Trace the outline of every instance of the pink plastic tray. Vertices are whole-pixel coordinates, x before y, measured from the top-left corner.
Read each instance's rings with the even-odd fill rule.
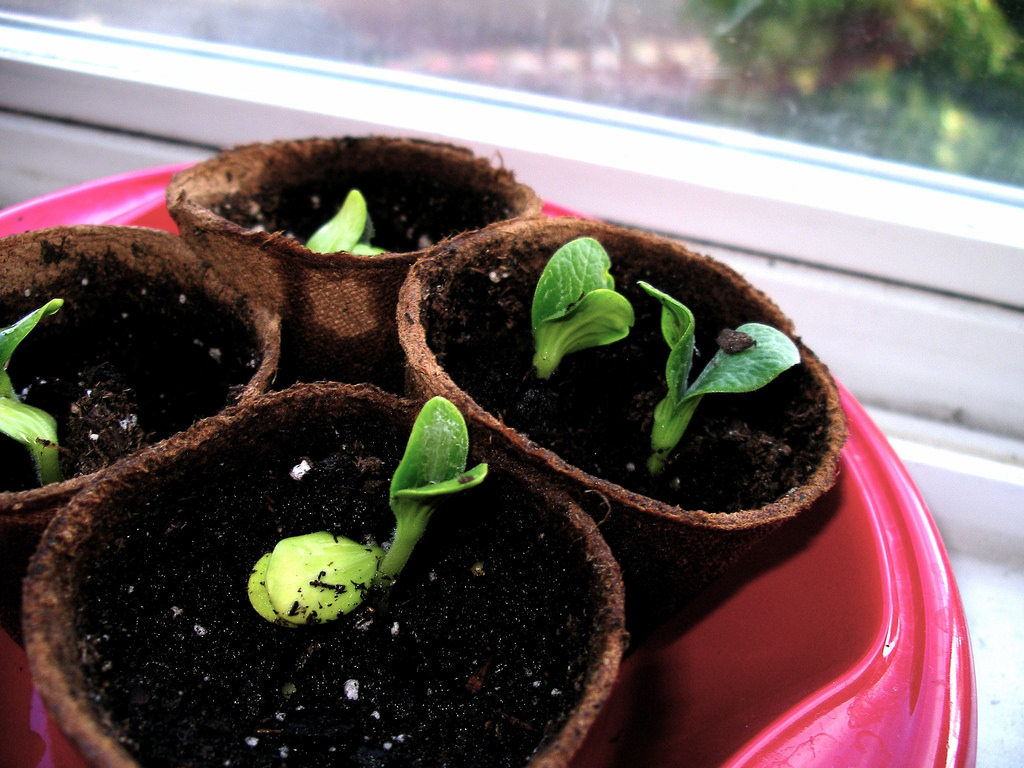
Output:
[[[625,661],[619,683],[574,765],[580,768],[659,766],[936,766],[970,768],[975,765],[977,722],[973,668],[964,613],[945,552],[927,509],[889,444],[852,395],[842,392],[851,432],[836,487],[810,512],[783,529],[639,647]],[[164,205],[163,189],[178,166],[147,170],[96,181],[0,211],[0,235],[59,224],[116,222],[175,230]],[[0,631],[0,740],[5,768],[78,768],[86,764],[49,720],[32,683],[22,650]],[[552,215],[566,212],[551,205]]]

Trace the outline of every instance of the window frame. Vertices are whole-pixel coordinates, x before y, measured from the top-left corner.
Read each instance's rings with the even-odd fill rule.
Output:
[[[0,51],[5,85],[3,108],[199,144],[219,146],[291,134],[384,132],[446,138],[499,157],[546,196],[593,215],[697,241],[762,253],[1024,309],[1024,281],[1005,280],[1005,275],[1024,275],[1024,190],[718,128],[450,80],[143,33],[133,33],[0,13]],[[967,251],[976,267],[967,272],[956,270]]]

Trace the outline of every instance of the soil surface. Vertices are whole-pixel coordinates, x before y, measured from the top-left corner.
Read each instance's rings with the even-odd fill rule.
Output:
[[[670,272],[636,262],[612,264],[617,289],[630,299],[636,314],[635,326],[625,341],[568,355],[548,381],[538,380],[532,370],[533,340],[530,323],[530,308],[537,276],[514,251],[503,258],[493,257],[489,266],[464,269],[451,284],[430,286],[427,339],[441,366],[484,409],[576,467],[636,492],[683,508],[722,512],[756,508],[779,497],[808,479],[826,446],[827,412],[804,366],[792,368],[762,390],[753,393],[705,396],[682,440],[660,476],[652,479],[644,467],[650,451],[650,430],[654,406],[667,393],[664,372],[669,349],[660,334],[660,304],[635,285],[642,279],[685,302],[695,314],[697,355],[692,376],[696,376],[718,348],[717,339],[723,328],[701,322],[713,314],[716,297],[684,284]],[[734,317],[732,327],[760,317]]]
[[[213,469],[157,497],[118,534],[84,587],[80,624],[86,672],[98,707],[108,712],[115,732],[144,765],[359,766],[521,766],[578,699],[590,622],[585,566],[569,558],[565,532],[539,520],[535,508],[499,474],[439,511],[388,598],[334,622],[298,629],[277,627],[258,616],[248,603],[245,586],[253,563],[281,537],[327,529],[360,541],[379,542],[389,537],[394,522],[386,503],[388,482],[403,448],[387,436],[341,434],[342,447],[331,453],[314,444],[270,466],[255,466],[220,479]],[[304,460],[310,469],[292,473]]]
[[[382,168],[372,174],[333,178],[329,187],[320,179],[321,188],[311,190],[312,182],[282,189],[280,184],[272,184],[252,197],[235,193],[211,208],[214,213],[243,227],[285,233],[303,243],[338,211],[350,190],[355,186],[364,195],[373,227],[372,244],[395,253],[411,252],[425,248],[445,238],[511,217],[515,214],[508,206],[505,196],[492,193],[478,187],[457,187],[428,175],[410,173],[408,168],[391,169]]]
[[[104,295],[92,297],[86,307],[69,298],[58,314],[44,319],[16,349],[7,371],[22,400],[48,412],[57,420],[62,457],[62,472],[66,478],[91,473],[134,451],[186,428],[201,417],[213,415],[233,402],[258,367],[257,350],[242,322],[200,297],[185,295],[177,286],[166,284],[105,283]],[[12,440],[0,439],[0,464],[6,467],[0,490],[17,491],[37,486],[35,472],[26,450]],[[4,316],[20,316],[4,307]],[[82,279],[99,280],[97,274]]]

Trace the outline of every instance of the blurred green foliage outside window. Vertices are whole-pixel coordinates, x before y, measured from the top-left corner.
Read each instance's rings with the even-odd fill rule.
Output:
[[[709,120],[868,155],[1024,186],[1024,0],[702,0],[685,4],[683,15],[705,29],[729,75],[704,95],[697,111]]]

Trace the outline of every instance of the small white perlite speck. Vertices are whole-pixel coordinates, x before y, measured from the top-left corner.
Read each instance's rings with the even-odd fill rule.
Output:
[[[357,700],[359,695],[359,681],[352,679],[344,681],[343,690],[346,698],[353,701]]]

